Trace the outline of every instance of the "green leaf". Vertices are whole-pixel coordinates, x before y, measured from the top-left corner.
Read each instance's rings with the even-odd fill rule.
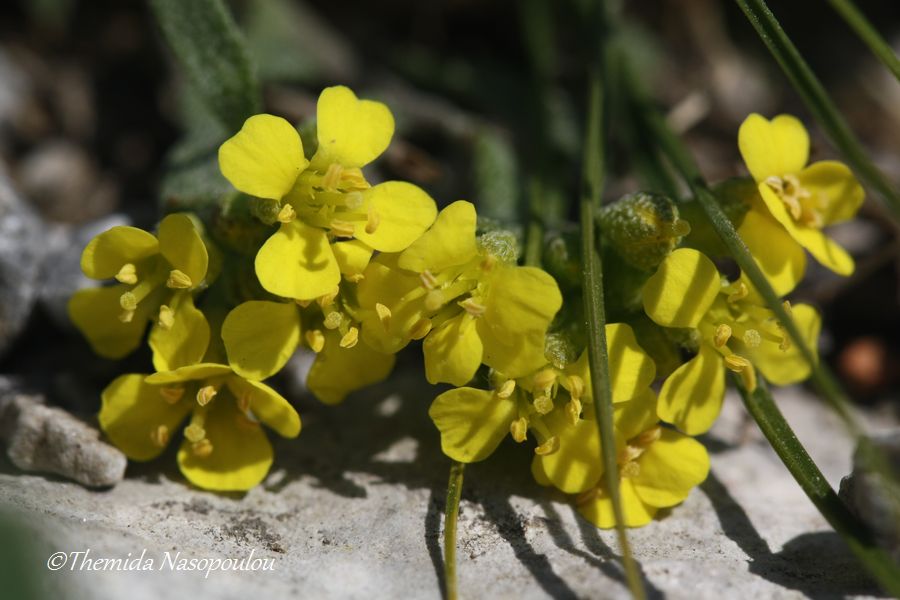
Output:
[[[180,63],[189,81],[209,109],[229,131],[238,131],[246,118],[258,112],[260,105],[260,89],[246,44],[234,21],[221,0],[151,0],[151,5],[164,36]]]

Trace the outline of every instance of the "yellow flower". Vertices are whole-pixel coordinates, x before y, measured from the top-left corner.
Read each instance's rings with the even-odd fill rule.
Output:
[[[764,216],[753,218],[756,222],[750,225],[755,231],[756,239],[747,243],[754,254],[767,249],[777,258],[780,251],[773,246],[772,236],[777,236],[779,246],[783,248],[782,235],[771,233],[779,229],[778,224],[799,244],[811,253],[822,264],[840,275],[848,275],[854,271],[854,261],[846,251],[823,233],[822,228],[853,218],[863,201],[864,191],[847,166],[837,161],[820,161],[807,166],[809,151],[809,136],[800,121],[790,115],[779,115],[770,121],[757,114],[751,114],[741,125],[738,136],[739,149],[749,170],[757,185],[761,200],[754,209]],[[779,269],[782,278],[798,270],[797,265],[787,266],[790,262],[782,258]]]
[[[272,213],[281,224],[258,252],[255,265],[258,278],[266,290],[279,296],[301,300],[310,300],[331,292],[339,283],[342,273],[352,279],[360,274],[372,251],[395,252],[405,249],[433,222],[437,211],[434,201],[421,189],[407,182],[391,181],[371,187],[360,169],[379,156],[388,146],[394,130],[394,121],[389,109],[381,103],[358,99],[349,88],[338,86],[325,89],[319,97],[317,109],[318,150],[310,161],[305,158],[300,137],[295,128],[282,118],[264,114],[250,117],[237,134],[222,145],[218,153],[221,172],[239,191],[277,203]]]
[[[544,335],[563,300],[553,277],[540,269],[507,263],[485,250],[479,250],[476,238],[476,218],[474,206],[470,202],[458,201],[443,209],[432,227],[399,256],[383,255],[370,263],[358,288],[363,337],[372,347],[388,353],[396,352],[411,340],[424,338],[423,345],[427,380],[432,383],[445,382],[460,386],[468,382],[482,362],[512,378],[522,376],[544,365]]]
[[[618,452],[619,488],[626,527],[640,527],[650,522],[659,509],[674,506],[686,499],[693,488],[705,480],[709,471],[709,456],[703,445],[682,433],[660,426],[656,415],[654,394],[649,390],[637,398],[617,406],[614,416],[614,427]],[[615,519],[609,494],[601,475],[599,445],[596,424],[584,422],[585,436],[592,439],[587,453],[582,447],[581,454],[596,465],[591,477],[583,482],[594,481],[588,489],[580,492],[576,502],[579,513],[598,527],[611,528],[615,526]],[[552,483],[545,464],[536,457],[532,470],[538,482],[547,485]]]
[[[595,463],[587,457],[592,450],[581,443],[583,410],[592,414],[592,389],[585,352],[578,361],[561,370],[546,365],[525,377],[510,380],[497,375],[493,392],[465,387],[444,392],[435,399],[428,413],[440,432],[443,453],[455,460],[466,463],[483,460],[492,453],[509,432],[517,443],[526,440],[528,430],[532,430],[540,443],[535,451],[548,461],[548,470],[558,477],[555,481],[563,490],[579,484],[572,482],[583,476],[583,469],[594,469]],[[606,328],[612,378],[611,389],[614,403],[625,402],[648,388],[655,375],[655,365],[639,346],[631,328],[624,324],[608,324]],[[585,457],[577,466],[567,465],[565,469],[552,465],[554,449],[564,446],[571,452],[584,453]],[[583,426],[597,428],[592,421]]]
[[[182,423],[190,416],[177,457],[180,470],[189,481],[201,488],[218,491],[245,491],[260,483],[268,472],[273,460],[272,448],[260,424],[265,424],[284,437],[293,438],[299,434],[301,427],[299,415],[285,399],[265,384],[238,376],[226,365],[201,363],[151,375],[131,374],[120,376],[104,390],[99,418],[100,425],[111,441],[132,460],[147,461],[159,456]]]
[[[779,386],[801,381],[809,375],[810,367],[771,311],[755,302],[747,285],[740,281],[732,284],[724,283],[713,262],[697,250],[682,248],[669,255],[643,289],[644,310],[652,320],[665,327],[694,329],[700,340],[697,355],[670,374],[661,388],[658,409],[660,419],[675,425],[690,436],[706,432],[720,412],[725,390],[725,368],[740,373],[746,385],[752,390],[756,384],[755,367],[768,379]],[[821,323],[818,313],[808,305],[801,304],[789,308],[808,345],[815,350]]]
[[[169,370],[199,361],[206,351],[210,337],[209,325],[201,312],[194,306],[192,293],[203,286],[207,273],[208,261],[207,250],[191,219],[182,213],[166,216],[160,224],[157,236],[133,227],[117,226],[99,235],[89,242],[81,257],[81,268],[87,276],[96,279],[115,278],[119,283],[113,286],[80,290],[73,295],[68,306],[69,316],[99,355],[110,358],[122,358],[139,345],[149,320],[154,320],[149,339],[156,370]]]
[[[293,354],[303,339],[317,355],[306,380],[308,389],[322,402],[336,404],[342,401],[348,393],[384,380],[390,373],[395,362],[393,355],[375,351],[359,339],[359,323],[354,321],[335,292],[310,304],[307,314],[309,327],[303,337],[301,324],[302,318],[300,307],[295,302],[248,301],[231,310],[223,322],[222,335],[230,367],[241,376],[257,380],[264,379],[278,372]]]

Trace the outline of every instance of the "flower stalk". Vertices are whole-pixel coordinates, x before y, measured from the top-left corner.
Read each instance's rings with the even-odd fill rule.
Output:
[[[456,535],[460,501],[463,481],[465,464],[454,460],[450,467],[445,514],[444,537],[444,570],[446,591],[445,600],[456,600],[458,596],[458,585],[456,573]]]

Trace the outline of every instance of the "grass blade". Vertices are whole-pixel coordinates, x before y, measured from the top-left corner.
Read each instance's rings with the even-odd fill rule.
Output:
[[[893,74],[900,81],[900,60],[891,47],[882,37],[851,0],[829,0],[831,5],[877,57]]]

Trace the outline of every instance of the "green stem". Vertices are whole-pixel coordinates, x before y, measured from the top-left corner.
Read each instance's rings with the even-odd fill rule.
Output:
[[[595,207],[599,206],[605,170],[602,134],[603,92],[600,73],[594,72],[591,77],[589,112],[584,154],[582,192],[580,204],[583,268],[583,300],[588,330],[588,347],[590,376],[593,383],[595,411],[598,430],[600,436],[605,482],[612,502],[621,553],[628,584],[634,598],[643,599],[646,595],[631,553],[624,524],[624,518],[619,488],[619,474],[613,430],[613,413],[605,327],[606,321],[603,294],[603,272],[595,234]]]
[[[875,544],[867,527],[854,516],[836,494],[794,433],[775,403],[764,381],[760,378],[756,389],[751,393],[743,385],[739,377],[733,376],[733,381],[737,387],[747,409],[783,463],[806,494],[829,523],[843,538],[854,553],[887,592],[900,598],[900,571],[887,554]]]
[[[844,20],[856,33],[883,64],[900,80],[900,60],[891,47],[882,37],[851,0],[829,0],[830,4],[841,16]]]
[[[858,176],[872,188],[886,203],[896,218],[900,220],[900,193],[873,164],[820,82],[783,30],[764,0],[735,0],[781,67],[809,109]]]
[[[457,600],[458,594],[456,571],[456,537],[459,506],[462,489],[464,470],[465,464],[454,461],[450,468],[445,513],[444,536],[444,569],[446,592],[446,600]]]
[[[529,216],[525,237],[524,261],[526,265],[540,267],[542,262],[544,229],[541,200],[542,186],[540,177],[532,177],[528,184]]]

